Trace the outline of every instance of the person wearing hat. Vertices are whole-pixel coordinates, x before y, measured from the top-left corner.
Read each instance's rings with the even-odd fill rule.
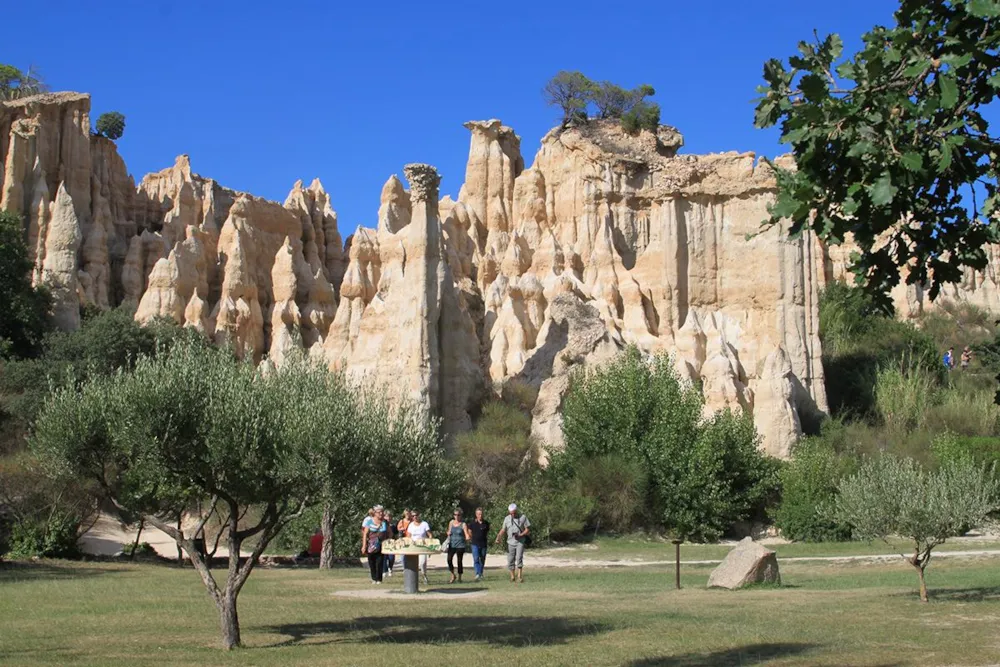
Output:
[[[495,543],[499,544],[502,536],[507,534],[507,553],[508,569],[510,573],[510,581],[515,583],[515,570],[517,583],[523,583],[523,556],[525,545],[525,540],[530,534],[530,522],[527,517],[519,513],[516,503],[511,503],[508,508],[508,514],[505,518],[502,527],[497,536]]]

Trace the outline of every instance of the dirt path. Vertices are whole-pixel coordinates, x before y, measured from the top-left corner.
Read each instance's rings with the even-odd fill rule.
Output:
[[[578,559],[544,556],[531,556],[525,554],[525,567],[562,567],[571,568],[575,567],[586,568],[629,567],[674,565],[674,560],[596,559]],[[892,554],[833,556],[816,556],[784,557],[778,556],[779,562],[856,562],[860,561],[883,562],[901,559],[900,553]],[[960,551],[944,551],[934,554],[934,558],[1000,557],[1000,550],[964,550]],[[682,560],[681,565],[718,565],[723,559],[707,559],[705,560]]]

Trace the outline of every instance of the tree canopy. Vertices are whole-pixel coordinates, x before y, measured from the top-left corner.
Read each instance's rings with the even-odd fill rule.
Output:
[[[933,472],[926,471],[913,459],[884,455],[865,462],[858,472],[842,480],[831,513],[833,519],[845,525],[850,525],[855,538],[870,541],[896,535],[912,540],[912,555],[906,559],[918,572],[921,601],[928,601],[924,573],[930,560],[933,549],[952,537],[960,536],[971,526],[978,525],[997,508],[1000,486],[989,468],[970,459],[949,461]]]
[[[140,358],[131,373],[92,377],[80,387],[63,388],[50,399],[36,421],[33,449],[54,473],[95,482],[123,513],[139,517],[168,534],[187,552],[219,610],[224,644],[228,649],[241,644],[236,599],[263,551],[284,526],[312,503],[338,500],[354,486],[332,483],[331,478],[380,480],[380,466],[385,459],[383,445],[403,431],[411,434],[419,426],[412,421],[398,422],[394,432],[381,410],[367,410],[340,376],[302,361],[292,361],[266,372],[233,358],[226,349],[183,344],[167,355]],[[225,528],[230,565],[224,581],[217,581],[194,542],[211,515],[217,512]],[[411,451],[406,440],[398,441],[394,456],[419,463],[441,452],[424,443]],[[175,520],[197,500],[206,508],[193,528],[180,528]],[[251,557],[240,559],[241,548],[252,539]],[[430,430],[434,445],[437,432]]]
[[[997,202],[996,154],[1000,148],[982,111],[1000,92],[1000,3],[996,0],[956,0],[952,2],[902,0],[892,27],[877,26],[863,35],[863,49],[846,58],[838,34],[799,43],[798,53],[784,62],[773,58],[766,63],[754,122],[760,128],[780,126],[781,140],[792,148],[797,169],[776,168],[779,191],[766,226],[789,221],[793,236],[810,229],[827,243],[838,244],[852,237],[859,249],[851,269],[884,309],[890,308],[888,291],[899,282],[902,268],[908,283],[929,284],[932,300],[944,284],[960,279],[963,267],[983,269],[987,260],[983,245],[1000,240],[995,214]]]
[[[628,474],[634,488],[645,490],[647,511],[658,526],[683,539],[715,541],[736,521],[751,518],[777,486],[776,466],[757,449],[758,437],[751,418],[724,410],[706,419],[702,416],[704,403],[698,389],[681,381],[666,355],[644,360],[638,350],[632,347],[609,364],[585,374],[575,376],[563,405],[565,449],[553,455],[551,466],[558,473],[569,476],[585,472],[588,462],[611,456],[635,463],[648,478],[648,485]]]
[[[647,99],[655,94],[654,88],[646,83],[630,90],[609,81],[594,82],[579,71],[559,71],[544,87],[543,94],[548,104],[559,107],[563,112],[563,124],[586,122],[591,116],[590,111],[592,106],[596,117],[602,119],[619,119],[624,130],[633,134],[645,129],[655,132],[659,124],[660,108],[658,104]]]
[[[45,92],[49,89],[31,66],[26,72],[12,65],[0,63],[0,100],[13,100]]]
[[[123,135],[125,128],[125,116],[117,111],[102,113],[96,123],[96,133],[109,139],[113,140],[117,140]]]
[[[32,264],[24,238],[21,216],[8,212],[0,211],[0,303],[5,304],[0,311],[0,359],[30,357],[38,352],[49,323],[48,311],[50,300],[46,291],[32,286],[31,281]]]

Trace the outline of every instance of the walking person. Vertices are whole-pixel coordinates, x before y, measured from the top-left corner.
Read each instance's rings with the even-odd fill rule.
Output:
[[[447,564],[451,577],[449,583],[455,583],[456,577],[453,559],[456,554],[458,559],[457,574],[457,581],[461,584],[463,572],[463,561],[467,545],[471,538],[471,533],[469,528],[462,519],[462,512],[459,508],[453,512],[453,518],[449,523],[447,529],[448,540],[447,547]]]
[[[523,583],[523,556],[526,538],[530,535],[530,522],[527,517],[519,513],[517,505],[513,503],[508,506],[508,514],[505,519],[495,541],[498,545],[502,536],[507,534],[507,562],[511,583],[515,582],[515,570],[517,583]]]
[[[406,537],[407,535],[407,528],[412,519],[412,513],[410,509],[407,508],[403,510],[401,519],[397,522],[397,536]]]
[[[406,529],[407,536],[413,539],[433,538],[429,524],[421,519],[420,511],[414,509],[411,513],[412,518]],[[428,555],[425,554],[420,556],[420,567],[422,574],[423,583],[428,585],[427,569],[428,559]]]
[[[969,346],[965,346],[961,354],[960,361],[960,366],[962,371],[968,370],[971,362],[972,352]]]
[[[372,584],[382,585],[384,562],[383,564],[382,543],[386,537],[388,527],[384,517],[384,511],[379,505],[374,508],[373,516],[366,519],[363,525],[362,556],[367,555],[371,576]]]
[[[954,348],[950,347],[944,355],[943,358],[943,363],[947,370],[951,370],[955,367],[954,352]]]
[[[490,529],[490,522],[484,518],[484,513],[482,507],[475,509],[475,518],[470,522],[468,526],[471,537],[470,541],[476,582],[482,580],[484,576],[484,570],[488,546],[488,536]]]
[[[393,540],[397,538],[398,534],[398,529],[397,525],[394,521],[390,511],[385,511],[384,515],[387,528],[386,537],[387,540]],[[395,562],[395,554],[384,555],[384,574],[390,577],[393,575],[393,570]]]

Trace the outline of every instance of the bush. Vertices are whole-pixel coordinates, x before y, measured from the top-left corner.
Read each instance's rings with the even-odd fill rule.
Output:
[[[464,495],[470,506],[486,503],[503,491],[512,487],[533,468],[537,459],[530,436],[531,418],[521,407],[501,400],[492,400],[485,405],[474,429],[455,438],[458,458],[465,475],[466,486]]]
[[[8,555],[15,558],[46,557],[72,557],[78,554],[76,543],[81,531],[96,515],[98,504],[95,490],[73,479],[48,477],[34,458],[25,454],[0,458],[0,514],[6,517],[6,538]]]
[[[96,124],[96,134],[100,135],[112,140],[117,140],[123,135],[125,128],[125,116],[117,111],[102,113]]]
[[[821,293],[819,306],[820,328],[827,395],[832,415],[865,418],[877,418],[875,391],[876,379],[879,369],[894,367],[906,374],[913,367],[923,367],[937,384],[944,378],[935,341],[911,324],[898,321],[877,311],[870,297],[858,288],[834,281]]]
[[[828,442],[821,438],[806,438],[796,445],[792,452],[792,460],[785,466],[780,475],[782,492],[781,501],[774,513],[774,522],[786,538],[798,541],[816,542],[823,541],[841,541],[850,539],[850,527],[831,519],[827,511],[836,494],[837,485],[844,476],[852,473],[857,467],[854,457],[838,454]]]
[[[621,116],[621,126],[629,134],[637,134],[644,129],[655,133],[658,129],[660,118],[660,106],[656,103],[642,101],[634,106],[633,108]]]
[[[707,420],[702,418],[703,400],[696,388],[681,384],[668,357],[661,355],[645,361],[636,348],[631,348],[604,367],[574,376],[564,403],[563,424],[566,448],[552,457],[552,473],[566,480],[575,477],[592,459],[613,456],[638,466],[648,474],[649,484],[644,503],[657,526],[689,540],[715,540],[737,521],[749,520],[762,513],[763,507],[775,492],[777,464],[757,450],[758,438],[750,418],[723,411]]]
[[[649,479],[647,473],[639,463],[612,455],[596,457],[582,462],[577,469],[576,477],[580,490],[584,496],[592,500],[594,506],[593,519],[596,524],[595,530],[604,529],[617,532],[624,532],[630,530],[644,509],[648,491]]]

